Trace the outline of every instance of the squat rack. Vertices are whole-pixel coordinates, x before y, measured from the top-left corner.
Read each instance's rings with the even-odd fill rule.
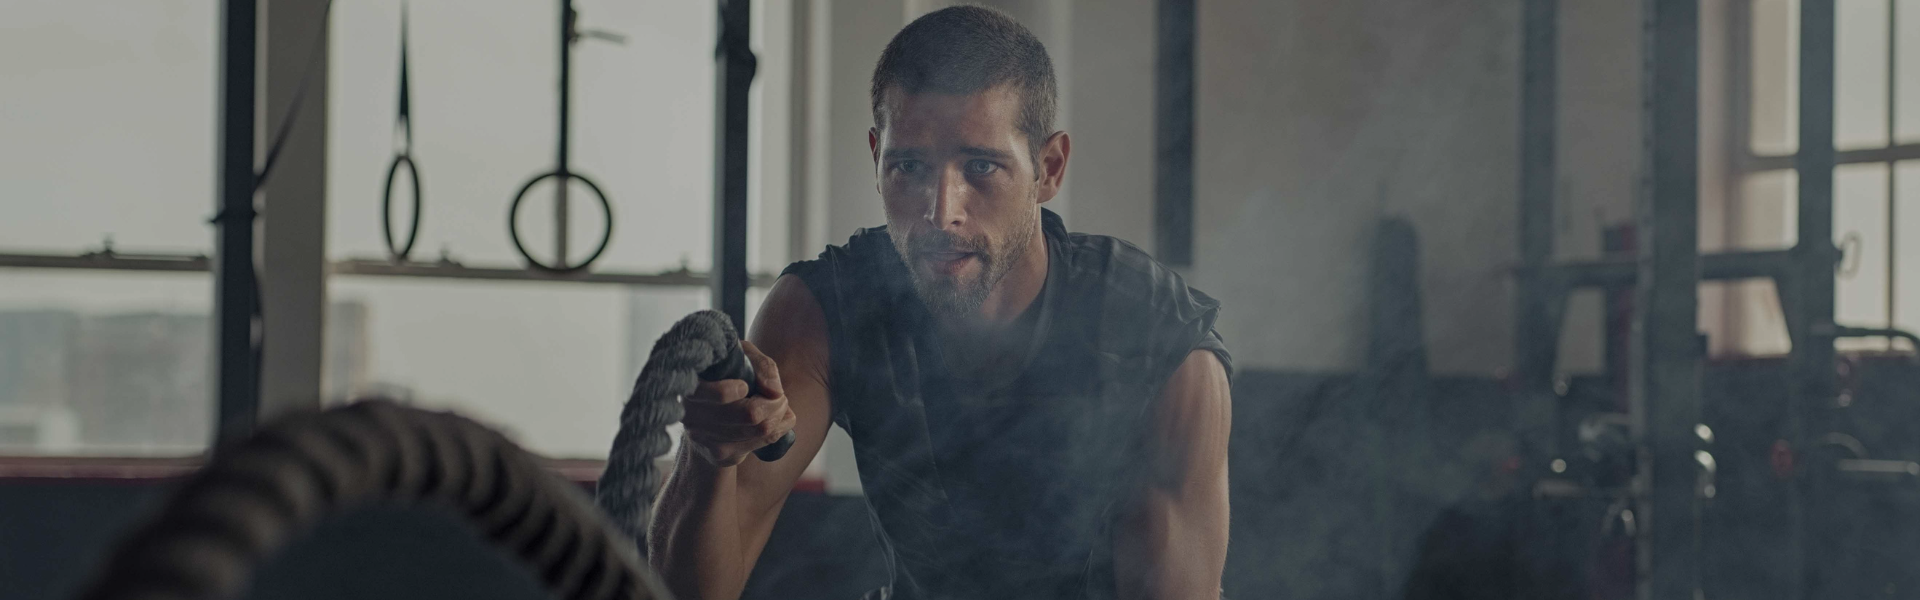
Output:
[[[1553,376],[1568,297],[1575,289],[1635,286],[1628,390],[1631,430],[1638,454],[1632,505],[1642,529],[1635,542],[1637,598],[1692,600],[1701,584],[1701,463],[1695,454],[1710,450],[1694,429],[1702,421],[1701,373],[1707,347],[1696,322],[1700,281],[1766,278],[1775,282],[1790,338],[1788,431],[1781,433],[1803,455],[1826,429],[1825,414],[1837,392],[1834,340],[1838,337],[1894,334],[1891,330],[1838,327],[1835,323],[1835,266],[1841,254],[1833,238],[1835,0],[1800,1],[1799,120],[1797,242],[1792,248],[1701,254],[1698,250],[1700,0],[1642,0],[1642,62],[1643,126],[1642,179],[1634,210],[1638,242],[1634,259],[1554,261],[1557,24],[1559,0],[1526,0],[1523,17],[1518,297],[1515,328],[1516,380],[1523,396],[1517,414],[1522,435],[1537,452],[1558,456]],[[1799,597],[1815,598],[1822,583],[1818,560],[1829,542],[1806,524],[1822,503],[1809,468],[1801,467],[1792,482],[1795,507],[1788,541],[1795,549]]]

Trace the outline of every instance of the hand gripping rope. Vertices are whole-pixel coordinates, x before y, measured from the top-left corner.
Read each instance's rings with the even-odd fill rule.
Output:
[[[620,426],[597,490],[597,503],[628,537],[644,542],[654,502],[663,482],[653,459],[666,453],[671,443],[666,427],[681,420],[685,412],[678,399],[693,392],[700,380],[742,379],[748,383],[751,395],[760,395],[758,383],[729,318],[719,311],[703,310],[681,319],[657,341],[638,378],[633,392],[621,413]],[[759,459],[770,462],[783,458],[796,439],[790,431],[779,440],[754,452]]]

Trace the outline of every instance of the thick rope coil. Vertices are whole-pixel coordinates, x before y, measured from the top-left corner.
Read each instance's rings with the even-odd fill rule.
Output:
[[[665,428],[681,420],[685,412],[678,399],[693,392],[700,380],[700,373],[726,360],[739,347],[739,338],[726,314],[706,309],[692,314],[673,325],[655,344],[622,411],[619,428],[597,490],[597,505],[644,551],[648,525],[654,504],[663,482],[653,460],[666,453],[672,443]]]
[[[256,563],[325,515],[380,501],[417,502],[447,507],[462,515],[488,539],[527,565],[557,598],[588,600],[643,600],[671,598],[628,541],[617,535],[576,486],[545,469],[535,458],[497,432],[458,415],[407,408],[383,401],[366,401],[322,412],[301,414],[278,420],[252,437],[219,452],[169,498],[159,514],[135,531],[110,557],[103,572],[79,598],[83,600],[182,599],[231,598],[242,589]]]

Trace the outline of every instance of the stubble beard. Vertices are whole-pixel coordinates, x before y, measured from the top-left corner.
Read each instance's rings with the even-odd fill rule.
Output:
[[[942,320],[960,320],[977,312],[983,305],[988,295],[1027,253],[1033,236],[1037,234],[1038,210],[1033,210],[1032,216],[1009,231],[1004,246],[995,246],[987,235],[968,238],[960,238],[936,229],[910,240],[895,236],[893,240],[896,249],[908,265],[914,290],[933,316]],[[956,251],[973,252],[981,264],[977,276],[970,278],[959,276],[948,277],[927,271],[921,258],[928,252]]]

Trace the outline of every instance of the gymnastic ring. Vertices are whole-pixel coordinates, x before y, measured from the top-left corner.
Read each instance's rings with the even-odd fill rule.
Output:
[[[611,205],[604,193],[591,179],[577,173],[554,171],[536,176],[525,183],[515,196],[509,211],[509,237],[517,252],[533,267],[553,273],[572,273],[586,268],[602,255],[610,243],[613,225],[613,219]],[[548,178],[560,178],[562,187],[567,184],[567,179],[575,179],[587,185],[599,202],[606,223],[602,238],[595,250],[578,264],[567,265],[565,256],[557,256],[554,264],[543,263],[531,255],[524,246],[517,231],[517,215],[526,195],[534,185]],[[563,228],[567,224],[557,224]]]
[[[410,253],[416,242],[422,220],[422,186],[417,168],[407,153],[396,154],[390,165],[383,194],[381,218],[386,246],[392,259],[397,262],[406,262]],[[412,210],[412,223],[403,246],[395,243],[391,217],[392,187],[398,172],[403,164],[408,169],[411,178],[413,191]]]

